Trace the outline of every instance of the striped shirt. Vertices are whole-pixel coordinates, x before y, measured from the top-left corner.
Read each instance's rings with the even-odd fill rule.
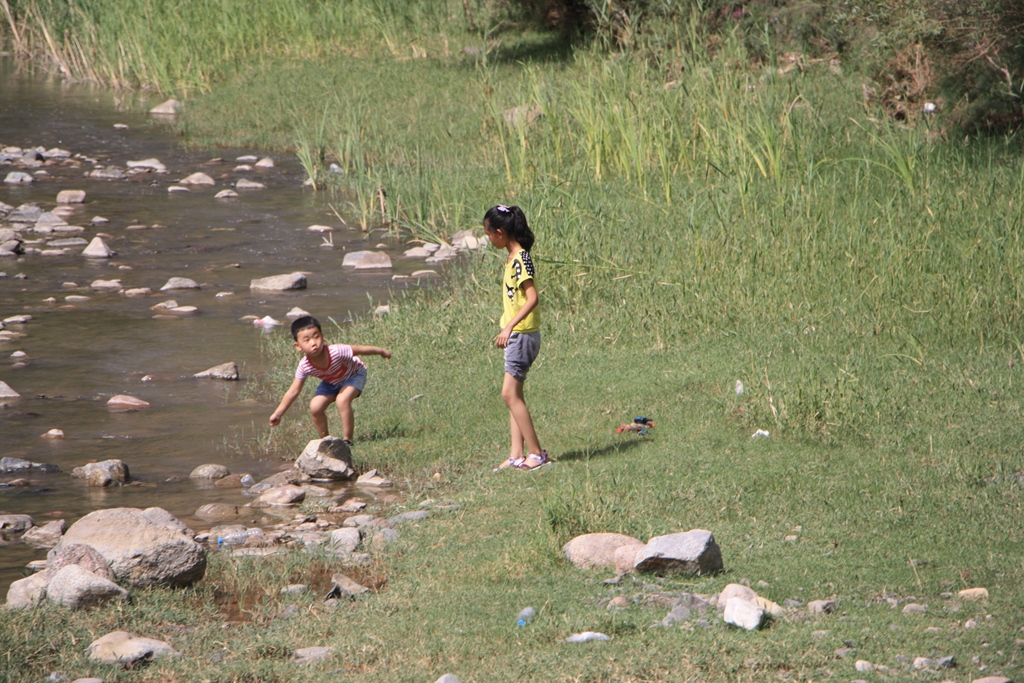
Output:
[[[296,380],[304,381],[309,377],[316,377],[330,384],[336,385],[350,378],[365,369],[365,365],[358,357],[353,355],[352,346],[344,344],[332,344],[327,347],[329,353],[330,361],[328,368],[322,368],[314,366],[305,355],[297,367],[295,375]]]

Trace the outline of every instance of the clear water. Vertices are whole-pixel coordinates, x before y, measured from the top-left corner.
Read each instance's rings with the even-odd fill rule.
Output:
[[[60,189],[85,189],[88,198],[66,222],[84,227],[85,240],[101,233],[117,255],[110,259],[86,259],[75,246],[64,256],[27,255],[0,261],[0,320],[22,314],[33,316],[27,324],[6,326],[26,336],[0,343],[0,377],[23,397],[0,407],[0,455],[58,465],[61,473],[28,475],[29,486],[0,488],[0,514],[30,514],[39,525],[61,517],[70,524],[89,511],[110,506],[164,507],[197,530],[210,527],[192,515],[201,505],[212,502],[246,503],[240,491],[196,486],[187,477],[197,465],[215,462],[259,478],[278,470],[289,453],[250,454],[256,429],[262,430],[275,402],[252,400],[252,382],[266,371],[260,352],[262,330],[241,318],[250,315],[286,321],[286,312],[297,306],[323,319],[343,321],[386,299],[392,275],[422,268],[422,263],[399,260],[405,246],[379,232],[368,235],[342,226],[323,195],[303,186],[304,173],[295,158],[274,154],[274,169],[234,172],[238,155],[266,156],[257,149],[185,149],[167,126],[144,115],[120,110],[114,93],[23,73],[10,60],[0,59],[0,146],[59,148],[125,169],[126,161],[157,158],[168,168],[167,174],[139,174],[123,180],[87,179],[93,163],[45,166],[46,174],[28,186],[0,184],[0,202],[16,206],[29,202],[53,210]],[[69,477],[72,468],[111,457],[125,461],[138,485],[97,490]],[[383,240],[395,264],[395,270],[368,274],[342,271],[341,261],[346,251],[373,248]],[[0,548],[0,598],[30,560],[44,557],[46,552],[13,542]],[[249,292],[250,279],[297,271],[308,273],[307,290],[272,294]],[[192,375],[229,360],[241,366],[241,382],[193,379]],[[217,179],[215,188],[193,188],[192,193],[168,193],[168,185],[198,170]],[[150,287],[154,294],[139,299],[90,289],[92,281],[120,279],[124,288]],[[266,191],[241,191],[238,200],[215,200],[213,195],[244,176],[267,184]],[[151,306],[169,299],[198,308],[197,315],[161,320]],[[125,393],[150,402],[150,409],[116,413],[105,406],[107,398]],[[173,276],[188,277],[202,284],[201,290],[158,291]],[[314,224],[334,226],[333,248],[323,248],[324,237],[307,229]],[[285,420],[309,420],[300,401]],[[53,427],[66,433],[62,441],[40,438]],[[29,361],[20,369],[11,354],[24,351]],[[68,295],[88,295],[87,301],[68,303]],[[94,216],[106,217],[110,222],[93,227]],[[0,165],[0,179],[15,168]],[[285,336],[285,326],[268,333]],[[15,477],[0,474],[0,483]]]

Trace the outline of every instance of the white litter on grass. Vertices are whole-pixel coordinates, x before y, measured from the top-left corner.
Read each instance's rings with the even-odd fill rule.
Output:
[[[607,635],[602,633],[590,631],[584,631],[586,632],[576,633],[566,638],[565,642],[570,643],[581,643],[595,641],[609,641],[610,637]]]
[[[736,395],[742,395],[744,391],[744,386],[741,380],[736,380],[735,384],[734,389]]]
[[[770,432],[762,429],[758,429],[750,438],[766,438],[770,437]]]

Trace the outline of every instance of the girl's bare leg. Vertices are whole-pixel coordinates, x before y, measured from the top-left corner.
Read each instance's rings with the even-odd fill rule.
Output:
[[[502,397],[510,411],[512,430],[512,448],[516,449],[516,429],[518,429],[519,444],[525,443],[528,454],[540,454],[542,449],[535,431],[531,415],[525,401],[523,391],[523,383],[509,374],[505,373],[502,389]]]

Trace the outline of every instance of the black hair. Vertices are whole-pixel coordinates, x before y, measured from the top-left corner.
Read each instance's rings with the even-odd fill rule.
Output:
[[[322,332],[321,325],[317,319],[309,315],[304,315],[294,320],[291,326],[291,334],[293,339],[297,341],[298,333],[305,329],[314,328]]]
[[[535,241],[535,237],[527,222],[525,215],[519,206],[508,206],[500,204],[487,209],[484,218],[484,224],[493,229],[503,231],[508,237],[520,244],[525,251],[530,252]]]

